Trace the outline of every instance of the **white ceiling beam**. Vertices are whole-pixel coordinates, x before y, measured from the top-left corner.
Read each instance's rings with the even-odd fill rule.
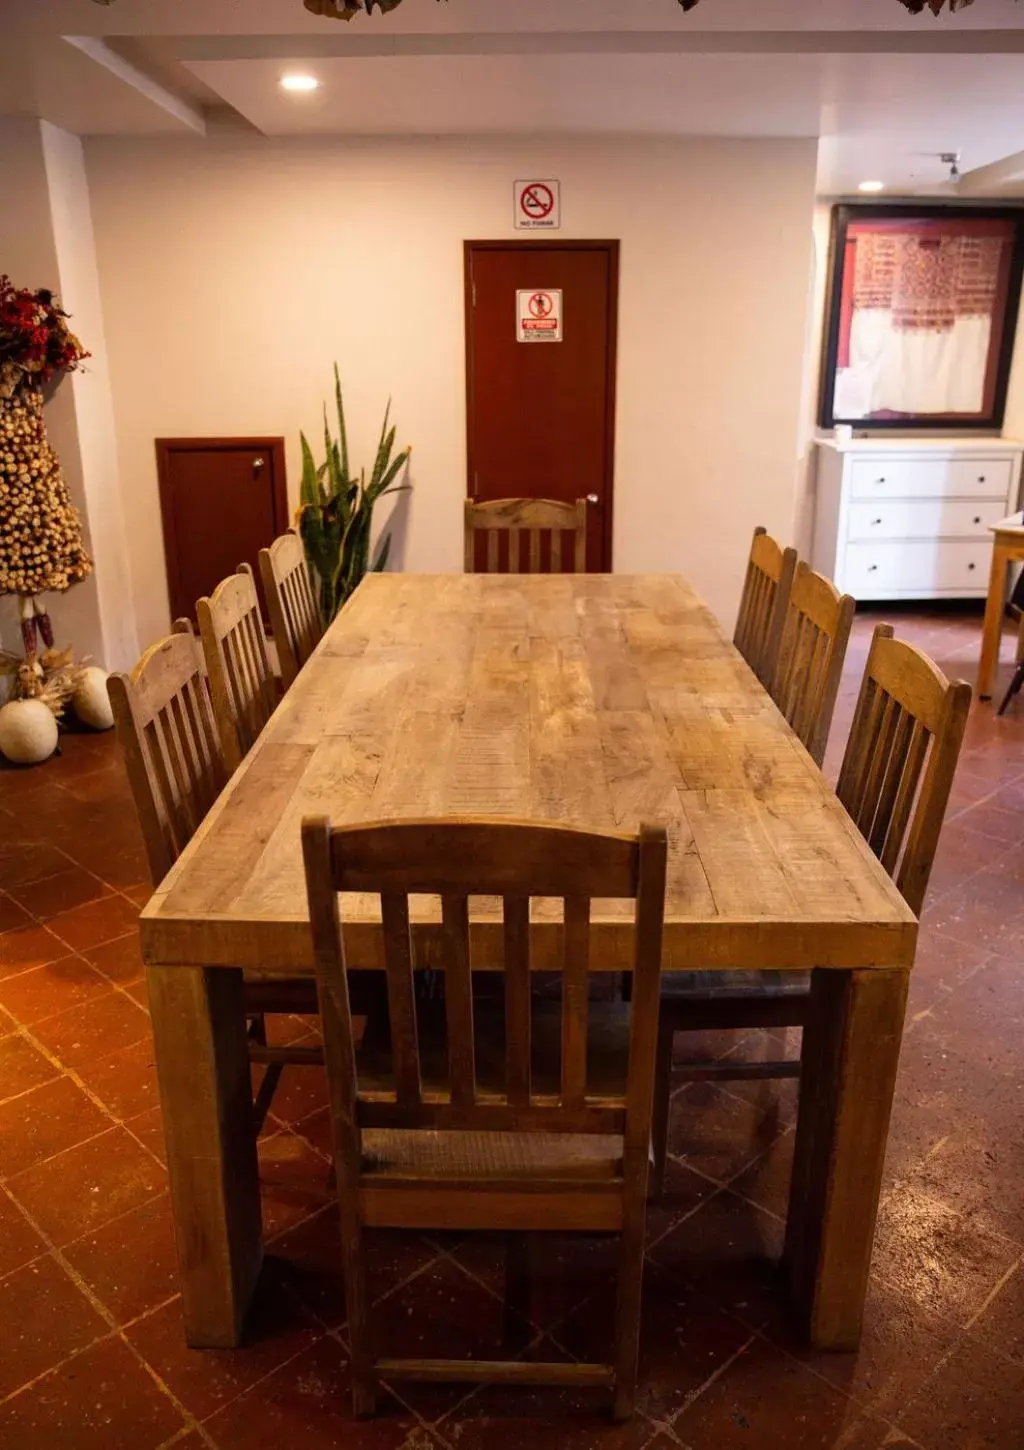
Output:
[[[153,104],[201,135],[206,135],[206,121],[202,112],[158,83],[109,47],[104,41],[95,37],[67,35],[61,38],[68,44],[108,71],[118,79],[130,86]]]
[[[743,31],[612,31],[457,33],[413,34],[338,28],[328,33],[175,35],[165,37],[179,60],[262,60],[289,57],[358,58],[399,55],[592,54],[691,54],[824,55],[988,55],[1024,54],[1024,30],[976,32],[972,34],[883,32]]]
[[[987,165],[979,167],[961,175],[956,194],[964,196],[973,196],[997,193],[1012,183],[1024,183],[1024,151],[1017,151]]]

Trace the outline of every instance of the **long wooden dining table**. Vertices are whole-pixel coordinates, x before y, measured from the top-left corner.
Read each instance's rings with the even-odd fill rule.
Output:
[[[142,914],[141,935],[148,976],[187,1340],[194,1346],[236,1345],[262,1260],[260,1199],[243,999],[243,974],[311,974],[312,956],[300,845],[300,821],[313,812],[340,822],[449,815],[540,819],[592,828],[635,830],[642,821],[667,827],[669,851],[663,970],[717,969],[813,970],[784,1258],[785,1275],[805,1334],[819,1348],[850,1348],[858,1343],[917,922],[822,775],[706,606],[682,578],[671,576],[401,575],[369,576],[335,620],[260,738]],[[592,913],[591,969],[616,972],[629,968],[628,904],[597,902]],[[352,897],[343,906],[347,951],[359,965],[383,965],[379,907],[373,898]],[[532,961],[539,970],[557,965],[561,934],[557,909],[541,902],[531,921]],[[472,914],[471,943],[476,966],[498,964],[501,926],[485,901]],[[417,961],[433,965],[437,917],[427,900],[412,921]]]

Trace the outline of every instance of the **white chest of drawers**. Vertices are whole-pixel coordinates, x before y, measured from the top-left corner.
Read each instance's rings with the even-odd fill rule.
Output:
[[[920,599],[986,596],[992,547],[990,527],[1017,508],[1024,443],[997,438],[871,440],[817,440],[816,501],[813,566],[858,600]]]

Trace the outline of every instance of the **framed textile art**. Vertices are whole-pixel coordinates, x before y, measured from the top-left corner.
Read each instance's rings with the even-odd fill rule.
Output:
[[[871,429],[998,429],[1002,426],[1024,265],[1024,209],[893,205],[860,206],[838,205],[833,210],[820,416],[824,428],[840,423]]]

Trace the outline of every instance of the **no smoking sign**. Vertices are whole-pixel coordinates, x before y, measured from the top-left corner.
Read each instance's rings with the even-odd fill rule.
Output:
[[[517,229],[539,229],[552,230],[560,228],[560,183],[556,180],[523,180],[514,182],[514,224]]]

